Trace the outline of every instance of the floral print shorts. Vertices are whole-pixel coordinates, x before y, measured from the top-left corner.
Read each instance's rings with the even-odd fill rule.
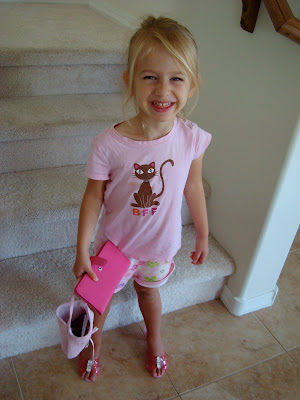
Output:
[[[145,287],[154,288],[160,287],[166,283],[169,277],[175,270],[175,265],[173,260],[164,262],[146,261],[142,261],[130,258],[131,264],[127,271],[120,282],[115,291],[115,293],[119,291],[126,285],[130,278],[132,278],[140,285]]]

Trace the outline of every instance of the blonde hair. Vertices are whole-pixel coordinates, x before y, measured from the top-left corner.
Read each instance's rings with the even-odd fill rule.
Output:
[[[150,16],[144,19],[140,27],[131,38],[128,49],[128,65],[127,70],[128,76],[127,95],[124,106],[126,106],[131,99],[135,99],[134,79],[137,61],[139,58],[147,55],[153,51],[160,45],[183,66],[190,80],[191,87],[195,87],[195,95],[188,101],[181,114],[182,117],[186,117],[193,110],[197,103],[199,94],[200,84],[200,75],[198,61],[197,46],[195,41],[189,30],[174,20],[166,17],[157,17]]]

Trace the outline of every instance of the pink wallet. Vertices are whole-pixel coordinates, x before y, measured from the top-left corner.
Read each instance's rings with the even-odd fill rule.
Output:
[[[130,260],[111,242],[108,240],[97,255],[90,258],[91,260],[92,268],[98,277],[98,281],[93,281],[88,274],[85,274],[76,285],[74,292],[89,305],[97,310],[102,315],[114,292],[130,265]]]

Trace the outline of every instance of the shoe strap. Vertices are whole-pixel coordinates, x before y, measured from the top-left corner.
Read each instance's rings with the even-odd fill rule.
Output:
[[[90,341],[91,342],[93,350],[92,356],[92,360],[88,360],[87,364],[86,369],[87,372],[91,372],[91,370],[94,364],[94,341],[90,338],[89,342]],[[88,343],[87,346],[85,347],[88,347]]]
[[[161,357],[158,356],[156,359],[156,367],[159,369],[161,369],[161,361],[162,361]]]

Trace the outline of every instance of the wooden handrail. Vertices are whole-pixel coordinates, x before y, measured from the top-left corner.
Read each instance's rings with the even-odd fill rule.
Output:
[[[241,27],[245,30],[249,32],[253,33],[256,23],[261,2],[261,0],[242,0],[243,4],[243,7],[241,21]]]
[[[264,0],[264,3],[275,28],[276,31],[283,35],[300,44],[300,20],[294,16],[290,7],[287,0]],[[243,6],[241,21],[241,27],[245,30],[252,33],[254,30],[261,2],[261,0],[242,0]]]

